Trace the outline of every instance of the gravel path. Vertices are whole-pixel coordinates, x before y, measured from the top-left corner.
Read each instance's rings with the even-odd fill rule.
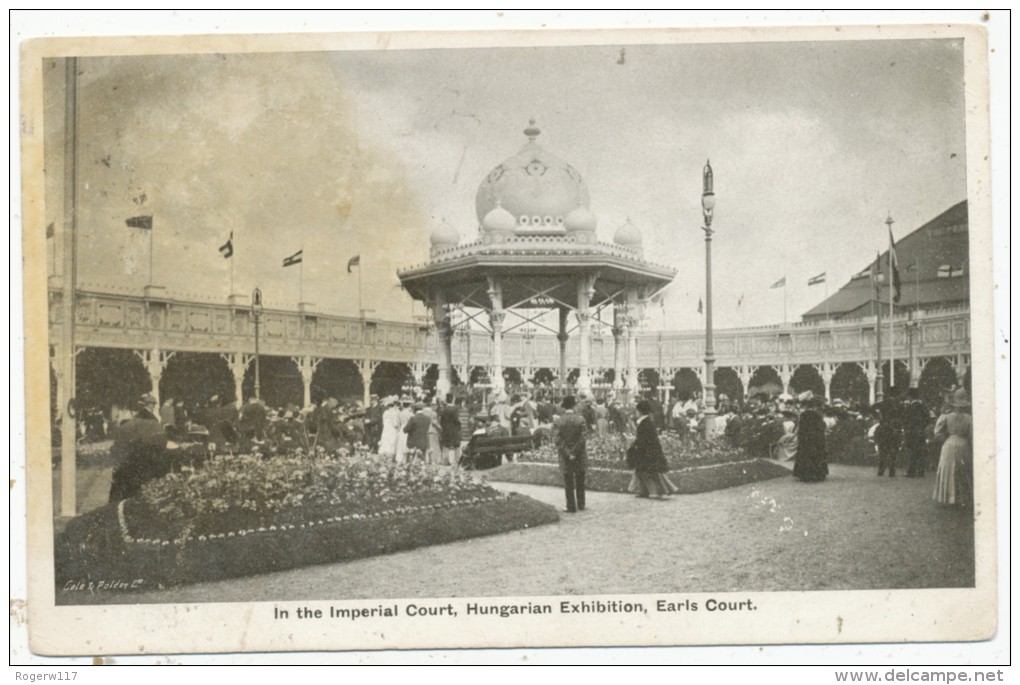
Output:
[[[93,597],[97,603],[179,603],[428,597],[517,596],[738,591],[785,591],[964,587],[974,585],[974,530],[968,513],[937,505],[931,499],[932,475],[925,479],[877,478],[872,468],[833,465],[827,482],[806,485],[789,477],[698,495],[677,496],[666,501],[640,500],[628,495],[589,492],[588,511],[563,515],[560,524],[360,560],[124,596]],[[561,489],[514,484],[495,485],[562,507]]]

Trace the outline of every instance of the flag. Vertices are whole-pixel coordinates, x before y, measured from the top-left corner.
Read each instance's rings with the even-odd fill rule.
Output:
[[[963,276],[965,267],[946,264],[939,266],[937,273],[939,278],[950,278]]]
[[[889,261],[893,291],[893,302],[899,303],[901,296],[901,283],[898,262],[894,240],[890,223],[889,230],[889,238],[890,242],[889,255]]]
[[[293,265],[302,263],[303,259],[303,249],[288,257],[283,260],[283,267],[288,267]]]
[[[742,304],[744,299],[744,295],[743,292],[739,298],[738,297],[737,305],[739,308]]]
[[[851,277],[851,280],[856,280],[873,277],[873,265],[870,265],[861,271],[855,274]]]
[[[808,279],[808,286],[812,286],[826,281],[826,272],[822,272],[822,273]]]
[[[227,259],[231,258],[233,253],[232,236],[232,232],[231,232],[227,242],[219,247],[219,252]]]
[[[126,219],[126,225],[129,227],[150,230],[153,228],[153,215],[144,215]]]
[[[697,311],[699,315],[703,313],[703,302],[701,298],[699,298],[698,307]]]
[[[55,235],[55,224],[52,222],[46,226],[46,238],[53,238]]]
[[[784,277],[770,285],[770,289],[784,288],[786,285],[786,277]]]
[[[347,269],[348,273],[351,273],[353,267],[358,266],[360,267],[360,254],[350,258],[347,264]]]

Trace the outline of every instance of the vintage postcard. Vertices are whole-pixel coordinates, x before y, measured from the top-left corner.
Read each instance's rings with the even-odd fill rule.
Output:
[[[988,43],[978,26],[916,25],[777,29],[418,33],[38,39],[21,46],[21,133],[27,401],[27,483],[29,560],[28,626],[33,653],[71,655],[588,646],[955,642],[987,640],[998,630]]]

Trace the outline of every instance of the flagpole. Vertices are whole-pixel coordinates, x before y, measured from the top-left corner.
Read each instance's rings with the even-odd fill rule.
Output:
[[[153,242],[154,226],[150,225],[149,229],[150,241],[149,277],[149,284],[150,286],[154,285],[153,276]]]
[[[303,245],[301,251],[301,260],[299,263],[299,306],[304,302],[303,293]]]
[[[916,259],[914,263],[915,283],[915,311],[919,313],[920,309],[919,288],[919,263]]]
[[[890,373],[889,377],[890,393],[895,385],[895,374],[894,351],[895,344],[894,333],[894,297],[895,283],[893,270],[894,246],[891,228],[893,221],[889,213],[886,222],[888,228],[890,243],[888,255],[889,283],[889,352]]]
[[[231,254],[229,258],[230,264],[230,286],[228,294],[228,298],[232,296],[234,292],[234,260],[233,249],[232,232],[229,239],[231,247]]]
[[[357,265],[358,269],[358,292],[359,314],[362,317],[364,317],[364,312],[362,300],[362,283],[361,274],[360,255],[359,257],[359,261]]]
[[[784,289],[784,324],[788,323],[787,312],[787,289],[786,276],[784,276],[783,291]]]
[[[828,296],[827,273],[824,281],[825,287],[825,292],[826,314],[826,319],[827,321],[831,320],[830,311],[830,304],[828,298]]]

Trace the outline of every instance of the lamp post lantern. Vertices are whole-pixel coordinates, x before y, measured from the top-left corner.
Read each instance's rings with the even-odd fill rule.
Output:
[[[260,394],[260,363],[259,340],[260,320],[263,312],[262,295],[260,288],[256,287],[252,292],[251,305],[251,311],[253,319],[255,348],[254,355],[254,362],[255,366],[254,375],[254,394],[256,399],[261,399]],[[244,398],[238,398],[240,402]]]
[[[701,200],[704,223],[702,229],[705,233],[706,251],[706,279],[705,302],[706,341],[705,352],[704,412],[706,437],[711,437],[715,432],[716,406],[714,376],[714,366],[715,362],[713,340],[712,307],[711,243],[713,234],[712,223],[715,203],[713,172],[709,160],[703,168],[703,192]]]

